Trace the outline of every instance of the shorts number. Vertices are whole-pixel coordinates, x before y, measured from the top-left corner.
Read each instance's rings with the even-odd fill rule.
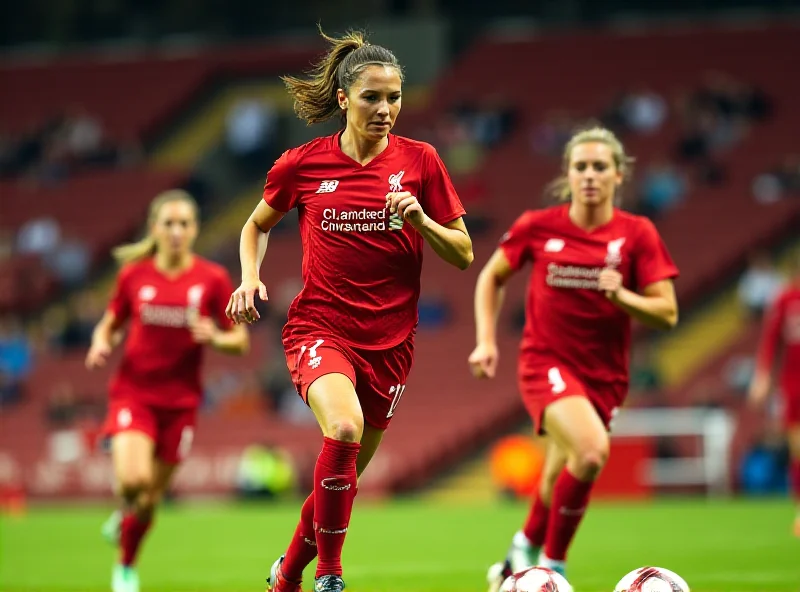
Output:
[[[553,367],[548,370],[548,381],[552,388],[551,389],[553,394],[560,394],[566,390],[566,384],[561,374],[559,369],[557,367]]]
[[[400,384],[391,387],[389,391],[389,395],[394,395],[391,405],[386,417],[391,418],[392,417],[401,397],[405,391],[406,385],[402,384]]]
[[[192,426],[185,426],[182,430],[178,448],[178,456],[181,460],[188,456],[190,450],[193,442],[193,437],[194,435]]]

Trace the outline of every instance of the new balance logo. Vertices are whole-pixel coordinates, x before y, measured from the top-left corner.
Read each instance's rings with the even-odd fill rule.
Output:
[[[338,186],[339,182],[338,180],[326,180],[321,182],[320,186],[316,193],[331,193],[335,191]]]
[[[562,251],[565,245],[565,241],[561,239],[551,238],[545,243],[544,247],[544,251],[550,253],[556,253]]]
[[[404,175],[404,170],[400,170],[398,173],[390,175],[389,180],[390,192],[399,192],[403,190],[401,183],[401,181]]]
[[[338,478],[332,477],[334,478],[328,478],[322,479],[320,483],[323,488],[330,491],[348,491],[351,487],[351,483],[344,483]]]

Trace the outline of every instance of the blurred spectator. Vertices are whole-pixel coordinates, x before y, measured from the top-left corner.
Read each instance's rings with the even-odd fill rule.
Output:
[[[67,317],[62,331],[60,335],[60,346],[65,349],[81,349],[88,348],[91,343],[92,334],[95,326],[102,316],[104,311],[104,306],[103,302],[96,293],[90,290],[84,290],[71,296],[67,305]]]
[[[286,450],[268,443],[249,445],[242,453],[237,473],[236,483],[237,491],[244,498],[262,498],[270,499],[294,492],[297,485],[298,476],[293,458]]]
[[[20,397],[23,383],[30,373],[33,365],[33,354],[31,345],[24,332],[20,320],[12,316],[0,317],[0,396],[3,402],[12,402]]]
[[[74,288],[84,283],[88,276],[90,270],[91,256],[89,249],[81,239],[76,237],[63,240],[59,243],[57,248],[45,256],[44,261],[45,265],[66,288]]]
[[[268,161],[269,152],[276,141],[278,118],[277,112],[271,103],[256,97],[238,100],[228,113],[226,119],[226,145],[229,150],[239,162],[244,172],[247,176],[259,175],[263,173],[264,163]]]
[[[761,251],[757,251],[750,254],[748,267],[739,280],[738,289],[738,294],[740,302],[753,317],[760,318],[767,307],[774,301],[784,282],[782,277],[775,268],[768,253]]]
[[[601,119],[606,126],[621,134],[628,132],[643,134],[650,134],[659,130],[667,118],[668,109],[666,101],[657,93],[648,88],[644,87],[619,93],[612,102],[610,107]]]
[[[561,111],[551,111],[545,117],[544,121],[536,125],[533,129],[530,135],[530,143],[531,147],[535,153],[547,156],[555,156],[560,157],[566,143],[570,139],[575,123],[573,119],[568,113]]]
[[[800,154],[793,154],[786,157],[776,168],[771,171],[763,173],[755,178],[752,185],[753,196],[759,203],[771,203],[790,195],[800,196]]]
[[[644,173],[640,188],[640,207],[643,214],[654,219],[659,217],[663,213],[672,209],[684,200],[687,189],[687,183],[683,175],[668,161],[664,159],[658,159],[650,165]]]
[[[61,237],[60,225],[56,219],[51,217],[38,217],[30,220],[24,223],[17,232],[16,245],[16,251],[22,254],[34,254],[43,255],[52,252],[57,246]]]

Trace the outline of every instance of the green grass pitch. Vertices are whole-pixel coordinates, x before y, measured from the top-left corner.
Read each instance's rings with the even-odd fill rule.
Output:
[[[646,563],[667,567],[686,577],[694,592],[800,592],[800,541],[789,534],[793,510],[788,500],[733,501],[676,500],[642,504],[598,503],[591,507],[571,553],[568,576],[577,592],[612,592],[614,584],[627,572]],[[410,500],[357,504],[344,556],[345,579],[351,592],[485,592],[484,578],[487,565],[502,557],[511,536],[523,519],[527,508],[521,504],[443,505]],[[272,561],[285,549],[300,507],[293,504],[268,505],[180,504],[163,509],[145,546],[140,565],[143,592],[260,592]],[[31,508],[24,516],[0,518],[0,592],[103,592],[109,590],[110,566],[116,554],[100,537],[99,529],[110,508],[103,507]],[[310,570],[305,574],[308,583],[314,574]]]

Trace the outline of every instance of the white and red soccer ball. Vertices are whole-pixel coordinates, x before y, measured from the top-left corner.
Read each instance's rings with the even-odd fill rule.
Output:
[[[573,589],[564,577],[556,572],[546,568],[540,567],[533,567],[508,577],[503,583],[499,592],[573,592]]]
[[[614,592],[690,592],[690,589],[685,580],[673,572],[663,568],[655,567],[642,567],[627,574],[615,587]]]

